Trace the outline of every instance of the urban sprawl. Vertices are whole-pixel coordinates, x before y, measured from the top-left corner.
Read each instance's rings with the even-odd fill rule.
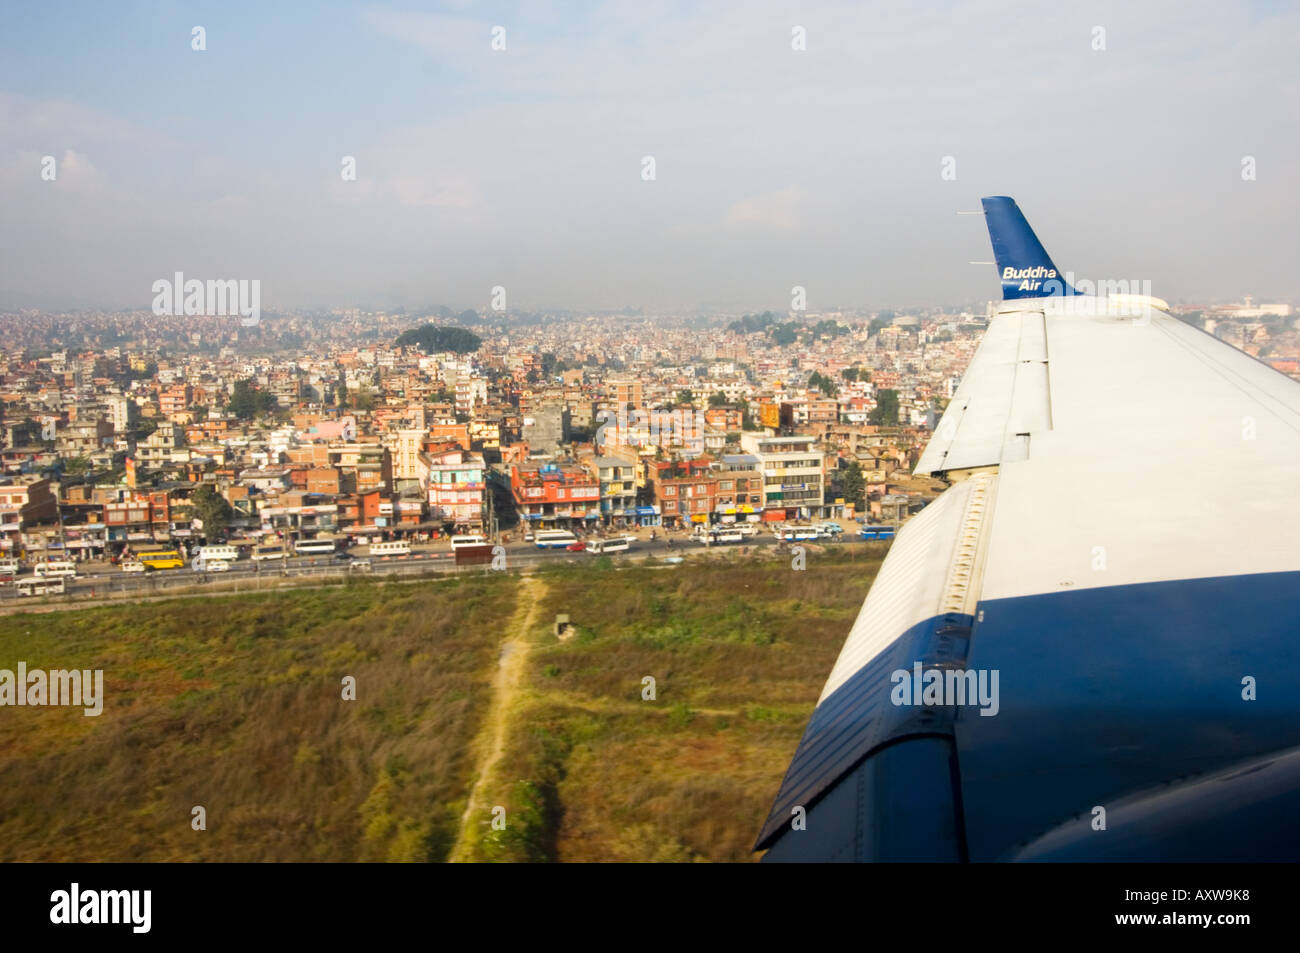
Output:
[[[896,527],[942,491],[942,482],[910,474],[987,326],[988,313],[945,311],[697,316],[456,313],[440,307],[420,314],[351,310],[312,314],[267,314],[252,328],[231,317],[25,311],[0,315],[5,334],[0,359],[1,402],[0,577],[9,583],[52,564],[95,562],[122,568],[178,568],[217,544],[234,559],[312,553],[410,552],[401,543],[430,547],[456,535],[476,544],[531,543],[539,532],[564,531],[579,539],[611,535],[783,528],[837,520]],[[1289,306],[1245,304],[1180,308],[1181,317],[1270,363],[1281,372],[1300,378],[1300,341]]]

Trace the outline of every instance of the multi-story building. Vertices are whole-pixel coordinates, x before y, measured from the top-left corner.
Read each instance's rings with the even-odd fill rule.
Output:
[[[427,460],[429,520],[453,524],[466,530],[479,531],[484,528],[486,492],[485,465],[481,455],[456,448],[421,455]]]
[[[665,525],[706,524],[754,521],[761,518],[764,507],[764,478],[758,467],[758,458],[747,455],[728,455],[716,461],[707,457],[652,464],[651,482],[655,501],[661,511]]]
[[[594,456],[583,459],[582,464],[588,472],[596,476],[600,485],[600,512],[606,525],[619,524],[632,517],[636,502],[636,466],[634,461],[615,456]]]
[[[52,492],[49,480],[33,476],[20,476],[0,482],[0,549],[11,552],[21,544],[21,535],[33,526],[43,522],[56,521],[58,516],[58,504]]]
[[[162,389],[159,394],[159,409],[161,414],[166,417],[186,411],[192,403],[192,388],[187,384],[178,384]]]
[[[103,509],[103,521],[106,526],[106,540],[110,543],[148,542],[168,540],[171,534],[171,512],[169,495],[166,491],[136,492],[127,491],[119,501],[105,503]]]
[[[643,407],[644,402],[642,381],[635,379],[621,379],[608,382],[614,391],[614,399],[617,406],[629,410],[639,409]]]
[[[755,433],[743,433],[739,441],[745,451],[758,457],[764,480],[764,498],[765,518],[774,520],[807,518],[825,515],[824,459],[813,438],[805,436],[773,436]]]
[[[553,464],[548,464],[536,469],[524,469],[518,466],[511,467],[511,491],[521,522],[539,528],[571,528],[575,526],[591,526],[600,516],[600,482],[585,470]]]

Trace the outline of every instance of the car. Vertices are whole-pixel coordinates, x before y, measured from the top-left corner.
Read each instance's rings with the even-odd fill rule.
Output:
[[[843,533],[844,531],[841,525],[836,522],[829,521],[821,523],[820,525],[832,533],[837,535]]]
[[[371,559],[357,559],[349,563],[349,570],[356,571],[371,571]]]
[[[567,551],[574,552],[583,552],[586,548],[586,543],[580,539],[566,546]]]
[[[525,532],[523,537],[525,541],[530,542],[534,541],[533,531],[529,530]]]
[[[120,563],[120,571],[131,573],[146,572],[146,567],[144,564],[134,560],[127,560]]]
[[[341,550],[334,553],[332,558],[337,561],[341,561],[345,562],[354,559],[351,553]]]
[[[230,562],[222,560],[214,560],[211,562],[207,563],[205,568],[207,572],[225,572],[230,570]]]

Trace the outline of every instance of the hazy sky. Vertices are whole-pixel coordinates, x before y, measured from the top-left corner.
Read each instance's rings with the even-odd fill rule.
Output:
[[[1300,7],[1278,3],[930,3],[733,3],[330,4],[105,2],[8,5],[0,29],[0,307],[149,307],[152,282],[181,270],[187,277],[261,279],[263,307],[487,305],[493,285],[505,286],[510,308],[785,308],[793,285],[806,286],[809,309],[892,307],[981,300],[998,294],[993,267],[981,217],[955,215],[988,194],[1014,195],[1060,267],[1087,278],[1150,279],[1153,293],[1171,299],[1300,297],[1296,252],[1300,196]],[[41,180],[44,155],[57,158],[57,181]],[[342,158],[356,157],[357,181],[342,181]],[[206,28],[206,51],[191,50],[193,26]],[[656,158],[656,181],[642,180],[642,156]],[[1254,156],[1258,179],[1242,181],[1243,156]],[[806,51],[791,50],[794,26],[806,29]],[[956,181],[940,177],[944,156],[955,158]],[[505,51],[491,49],[495,25],[505,27]],[[1095,26],[1104,28],[1105,51],[1094,50]]]

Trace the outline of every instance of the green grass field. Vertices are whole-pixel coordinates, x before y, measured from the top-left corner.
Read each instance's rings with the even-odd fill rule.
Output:
[[[709,561],[672,567],[545,572],[547,588],[505,759],[494,778],[496,800],[514,821],[494,832],[481,817],[477,857],[487,860],[632,861],[740,861],[753,859],[752,844],[829,672],[887,548],[884,543],[824,550],[810,546],[806,571],[792,571],[789,559]],[[568,613],[579,631],[562,643],[548,630],[557,613]],[[654,700],[646,699],[646,676],[654,678]]]
[[[0,708],[0,860],[437,860],[443,858],[456,831],[474,769],[469,744],[486,709],[500,628],[513,611],[513,581],[478,577],[407,586],[370,583],[254,596],[183,600],[0,618],[0,668],[103,668],[106,700],[103,715],[87,718],[79,708]],[[343,676],[356,677],[357,701],[342,700]],[[190,828],[195,804],[207,811],[207,831]]]
[[[674,567],[599,559],[530,576],[469,576],[407,584],[360,581],[348,585],[0,617],[0,669],[104,669],[104,714],[86,718],[80,708],[0,707],[0,860],[440,861],[450,856],[491,861],[732,861],[753,859],[749,848],[888,544],[809,548],[806,571],[792,571],[788,560],[718,554]],[[550,630],[557,612],[570,613],[577,633],[562,642]],[[342,679],[351,674],[357,681],[357,700],[342,699]],[[207,830],[191,829],[194,806],[206,808]],[[498,662],[506,642],[517,652],[511,668]],[[491,808],[504,809],[505,829],[493,829]],[[646,676],[654,679],[654,700],[643,698]]]

